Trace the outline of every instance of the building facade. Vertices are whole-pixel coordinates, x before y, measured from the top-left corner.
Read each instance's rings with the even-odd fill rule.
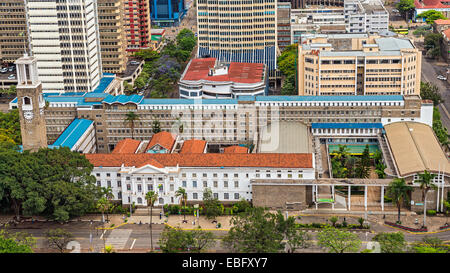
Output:
[[[279,2],[277,4],[277,42],[278,48],[281,52],[286,47],[292,44],[291,39],[291,3],[287,3]]]
[[[344,0],[344,11],[347,27],[347,32],[350,33],[378,33],[382,31],[387,31],[389,23],[389,14],[383,4],[380,0]]]
[[[127,40],[127,51],[132,52],[136,51],[140,49],[145,49],[150,47],[151,39],[151,35],[150,31],[151,27],[150,10],[149,0],[124,0],[124,24],[126,32]]]
[[[152,18],[153,23],[161,27],[179,26],[180,23],[187,11],[185,5],[185,0],[149,0],[150,2],[151,20]]]
[[[98,86],[102,75],[100,45],[98,27],[97,0],[91,0],[83,1],[79,0],[73,1],[64,0],[56,1],[27,0],[26,5],[29,41],[32,55],[36,57],[39,77],[42,83],[42,87],[45,92],[91,92]]]
[[[126,50],[127,46],[126,34],[124,24],[124,11],[123,13],[124,0],[98,0],[98,26],[100,38],[101,57],[102,63],[102,69],[104,73],[113,73],[117,74],[125,71],[128,58]]]
[[[312,95],[317,96],[326,95],[420,95],[421,53],[410,40],[395,38],[386,38],[364,34],[337,34],[323,35],[306,35],[299,46],[299,59],[298,63],[299,71],[298,86],[300,95]]]
[[[237,63],[233,62],[228,65],[219,63],[215,58],[199,58],[190,61],[180,79],[179,84],[179,90],[180,98],[191,98],[189,99],[202,98],[209,99],[220,98],[224,99],[245,96],[267,95],[267,79],[266,70],[264,64],[244,63]]]
[[[23,0],[5,0],[0,2],[0,17],[2,21],[0,28],[0,63],[8,64],[12,64],[24,54],[24,52],[28,52],[27,30],[25,8]]]
[[[263,63],[268,67],[269,75],[276,70],[277,34],[277,8],[275,0],[240,1],[219,1],[197,0],[198,51],[197,57],[213,57],[223,62]]]

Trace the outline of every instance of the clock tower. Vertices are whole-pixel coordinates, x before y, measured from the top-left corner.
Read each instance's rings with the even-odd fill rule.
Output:
[[[30,150],[34,152],[41,148],[47,147],[47,137],[44,113],[45,102],[42,95],[42,85],[38,78],[36,58],[25,54],[24,56],[15,61],[16,67],[18,83],[16,88],[22,139],[23,150]]]

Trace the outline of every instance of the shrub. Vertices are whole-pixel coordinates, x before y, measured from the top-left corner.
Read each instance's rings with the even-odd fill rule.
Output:
[[[435,216],[436,215],[436,211],[434,210],[427,210],[427,215],[431,216]]]
[[[111,228],[115,226],[115,224],[111,224],[110,226]]]

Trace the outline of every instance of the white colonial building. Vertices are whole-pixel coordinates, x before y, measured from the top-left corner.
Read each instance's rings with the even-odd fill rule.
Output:
[[[235,154],[231,153],[221,154],[212,153],[198,154],[145,154],[85,154],[86,158],[94,165],[93,175],[97,178],[97,185],[112,188],[115,200],[121,200],[123,205],[134,203],[138,206],[146,206],[145,194],[149,191],[154,191],[158,193],[159,198],[155,205],[174,204],[179,204],[179,197],[176,197],[176,192],[180,187],[186,190],[188,202],[202,202],[204,188],[210,188],[214,196],[222,202],[236,202],[242,198],[252,201],[252,191],[250,180],[259,179],[275,179],[284,180],[288,179],[303,180],[310,180],[315,178],[315,165],[314,158],[311,153],[297,154]]]

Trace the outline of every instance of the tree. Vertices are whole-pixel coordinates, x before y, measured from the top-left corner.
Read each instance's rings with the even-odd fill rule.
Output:
[[[414,244],[412,250],[416,253],[448,253],[450,249],[450,246],[446,246],[442,240],[436,237],[431,237],[425,236],[422,240],[422,242],[418,242]]]
[[[142,49],[134,53],[134,56],[145,60],[147,64],[147,62],[151,62],[157,60],[160,56],[160,54],[158,52],[151,49]]]
[[[187,194],[185,189],[180,187],[175,193],[176,198],[177,197],[180,197],[180,207],[183,207],[183,203],[185,208],[186,206],[187,198]],[[183,208],[184,221],[186,221],[186,216]]]
[[[333,227],[337,226],[336,225],[337,220],[338,222],[338,217],[334,216],[333,216],[329,218],[329,220],[332,224]]]
[[[104,213],[108,211],[111,207],[111,202],[105,197],[101,197],[97,202],[97,209],[102,212],[102,223],[106,222],[105,221]]]
[[[395,178],[389,185],[387,189],[387,194],[397,206],[398,210],[398,218],[397,222],[400,223],[400,213],[402,204],[406,201],[409,201],[409,192],[411,192],[413,187],[406,185],[405,179],[401,178]]]
[[[440,45],[443,38],[442,34],[438,33],[434,33],[430,32],[432,33],[427,34],[424,39],[424,48],[428,50],[426,54],[427,55],[434,58],[438,58],[440,56],[441,52]]]
[[[420,85],[420,95],[423,100],[432,100],[434,105],[435,106],[436,106],[441,103],[444,102],[440,93],[439,92],[439,88],[435,84],[428,82],[421,82]]]
[[[407,245],[405,240],[404,237],[403,233],[399,232],[394,232],[388,233],[383,232],[376,234],[376,236],[372,239],[380,244],[382,254],[383,253],[403,253],[405,250]]]
[[[194,230],[189,232],[191,251],[199,253],[215,245],[215,241],[214,240],[215,238],[213,233],[204,231],[199,227],[198,228]]]
[[[48,243],[49,248],[54,248],[60,251],[60,253],[64,253],[65,250],[67,245],[72,239],[73,238],[72,233],[69,232],[63,229],[58,228],[56,229],[48,230],[46,233],[47,245]]]
[[[292,75],[287,76],[282,86],[281,93],[281,95],[295,95],[297,94],[296,85],[296,75],[294,74],[290,74]]]
[[[447,128],[443,126],[440,115],[439,109],[436,107],[434,107],[433,112],[433,125],[432,127],[440,143],[445,146],[449,143],[448,138],[448,133]]]
[[[400,0],[396,5],[396,7],[403,16],[403,17],[407,17],[407,14],[409,14],[413,9],[414,11],[415,7],[414,0]],[[409,18],[405,18],[407,19]]]
[[[159,120],[154,120],[152,124],[152,130],[154,134],[161,132],[160,125],[160,124]]]
[[[446,224],[448,224],[448,214],[450,210],[450,201],[443,201],[444,205],[444,209],[446,217]]]
[[[388,167],[382,163],[378,163],[377,165],[376,163],[376,167],[375,172],[378,176],[378,178],[383,179],[386,177],[386,173],[383,171]]]
[[[0,229],[0,253],[33,253],[32,248],[35,246],[36,242],[35,238],[25,233],[10,233],[5,229]]]
[[[134,135],[135,121],[139,120],[139,116],[135,113],[131,111],[126,114],[125,121],[127,123],[129,123],[131,131],[132,137],[130,138],[134,139]]]
[[[204,189],[203,198],[203,203],[205,210],[205,214],[207,219],[214,219],[222,213],[222,211],[220,207],[220,203],[218,199],[213,197],[213,195],[211,189],[207,188]]]
[[[150,209],[150,231],[151,247],[151,251],[153,251],[152,230],[152,210],[156,201],[158,197],[158,194],[153,191],[148,191],[150,192],[147,192],[145,197],[148,205]]]
[[[357,219],[357,220],[360,225],[360,227],[362,230],[365,219],[361,217]]]
[[[295,218],[291,216],[286,219],[286,225],[284,228],[285,232],[286,248],[288,253],[293,253],[298,249],[304,249],[309,248],[311,244],[308,242],[311,240],[311,236],[305,231],[300,230],[296,228],[295,222]]]
[[[173,229],[166,226],[160,236],[159,243],[161,250],[165,253],[169,253],[186,252],[189,247],[191,242],[189,238],[189,234],[178,228]]]
[[[273,253],[280,252],[284,247],[282,241],[284,237],[284,229],[280,231],[279,216],[283,217],[280,212],[278,215],[267,212],[264,208],[260,207],[248,208],[245,212],[233,216],[231,220],[230,219],[231,228],[223,240],[223,245],[234,252],[253,253]]]
[[[426,210],[427,206],[426,202],[427,202],[426,198],[429,191],[437,189],[437,187],[434,183],[433,180],[436,176],[436,174],[432,174],[425,170],[423,174],[418,173],[419,178],[416,182],[420,183],[420,188],[422,191],[423,200],[424,204],[424,215],[423,226],[426,227]]]
[[[318,245],[328,249],[330,253],[358,252],[358,251],[361,246],[361,242],[357,235],[352,233],[334,228],[329,227],[323,230],[317,234]]]
[[[15,109],[5,113],[0,112],[0,133],[4,135],[13,140],[16,144],[20,145],[21,143],[21,137],[19,113],[18,109]]]
[[[282,73],[285,77],[282,87],[281,94],[284,95],[293,95],[297,94],[297,88],[296,84],[297,74],[298,46],[296,43],[285,48],[277,60],[278,68]]]
[[[429,10],[422,13],[416,16],[419,18],[426,18],[426,23],[429,24],[433,24],[435,20],[440,19],[447,19],[442,13],[442,12],[434,10]]]

